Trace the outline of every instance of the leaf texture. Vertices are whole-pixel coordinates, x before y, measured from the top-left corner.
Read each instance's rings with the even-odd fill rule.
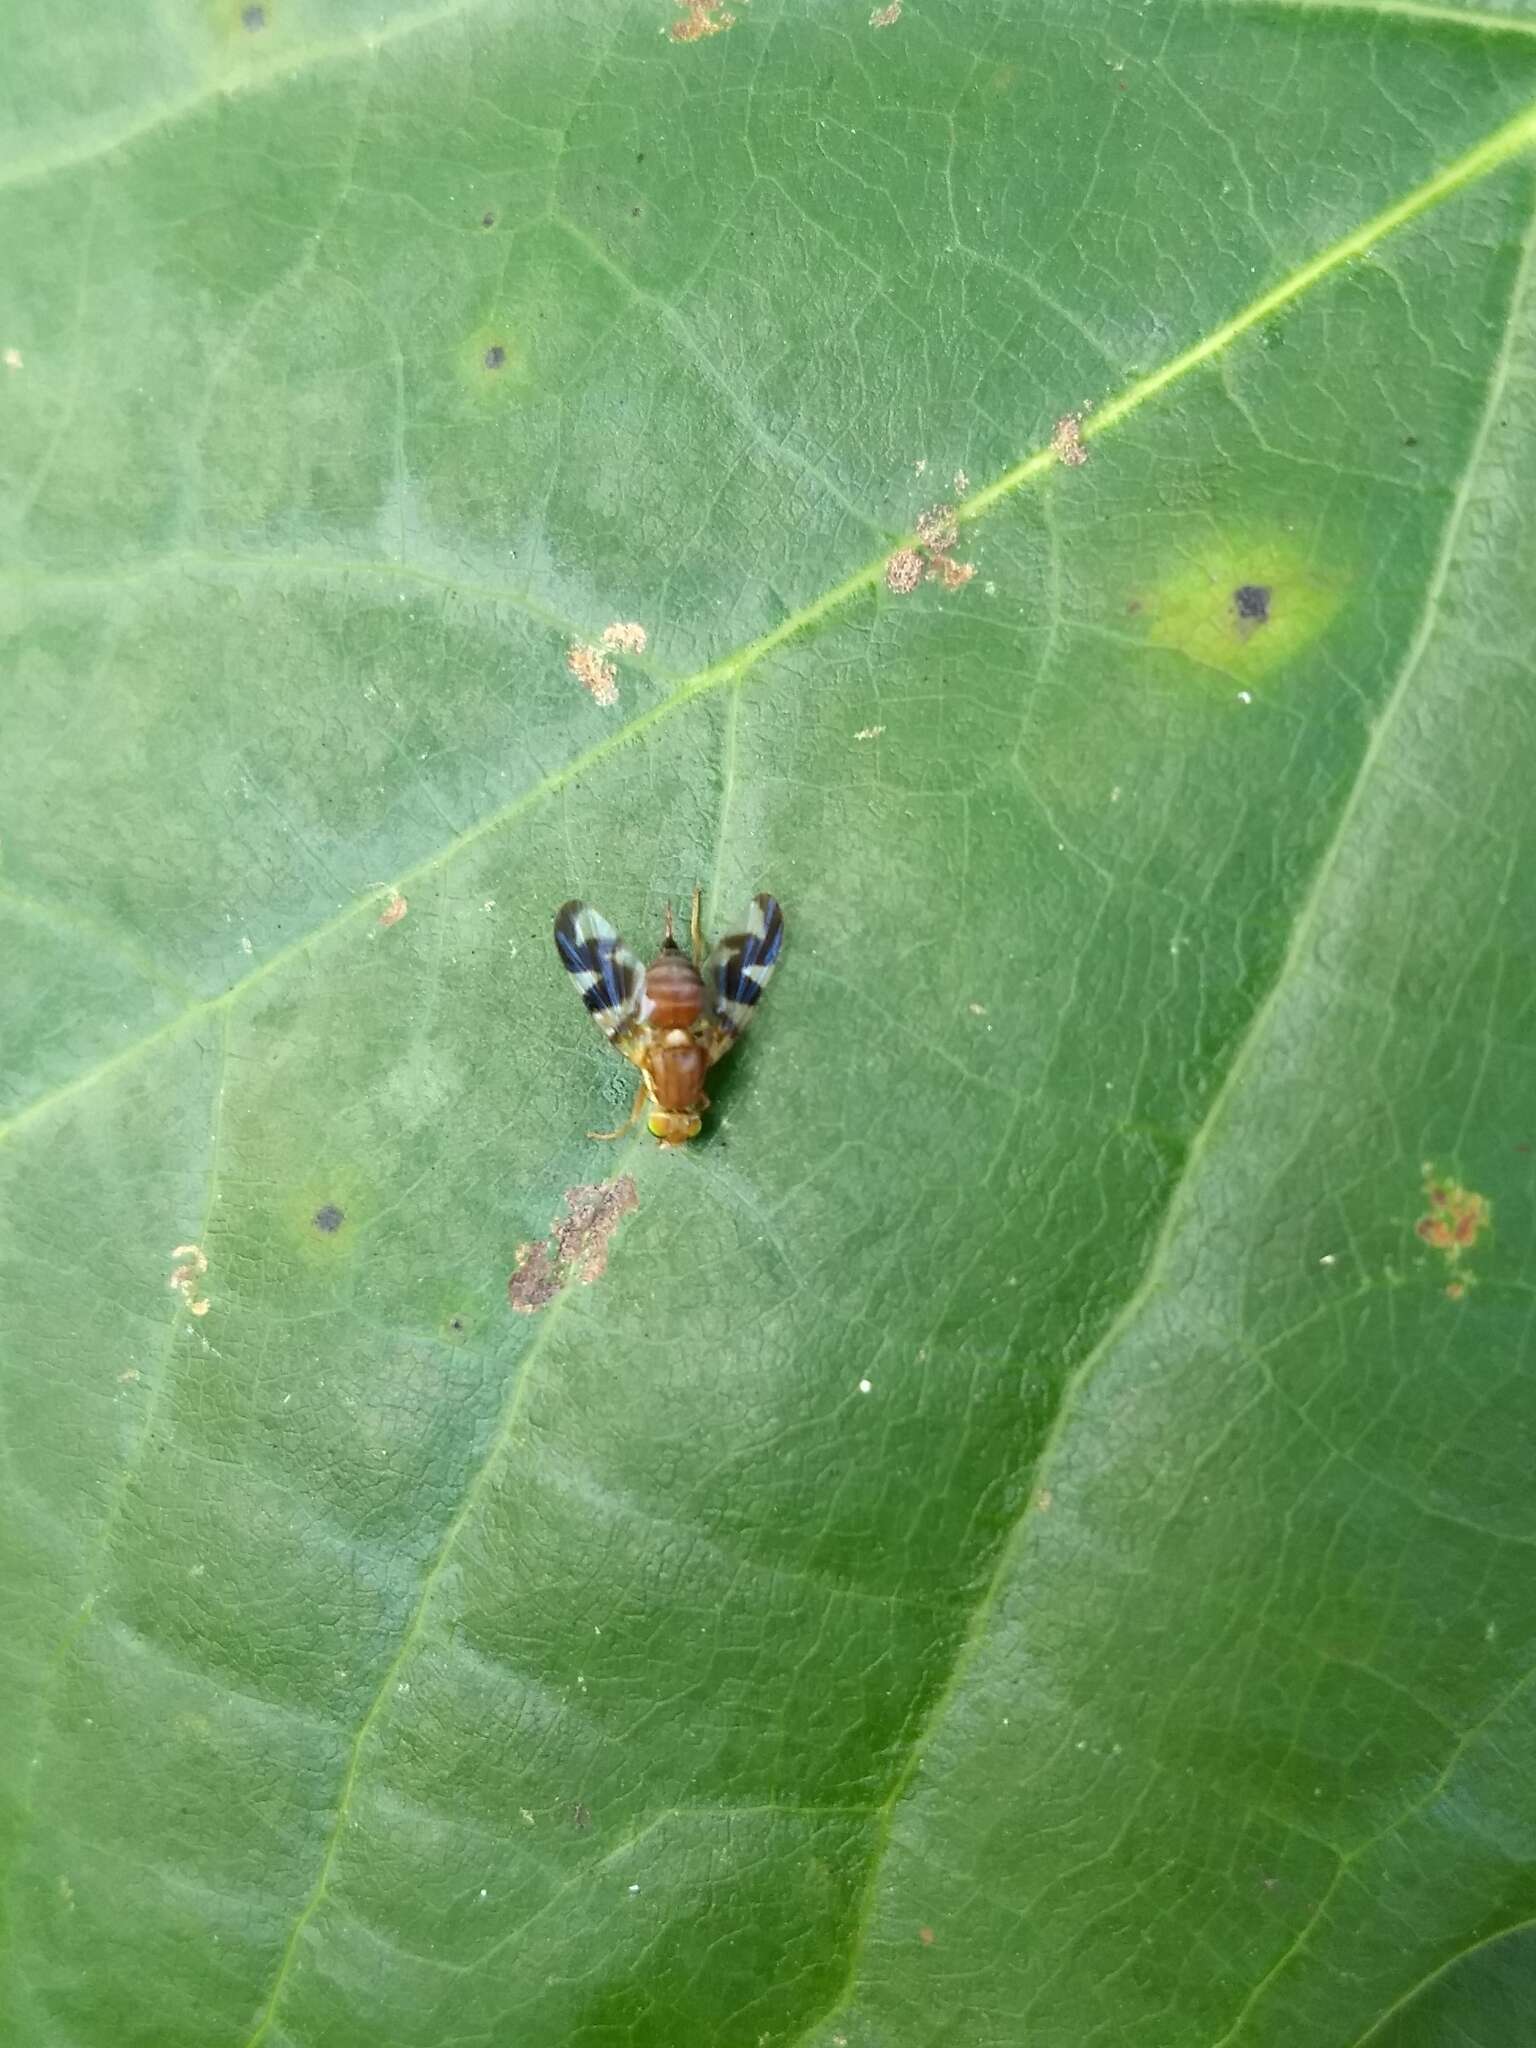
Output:
[[[101,9],[18,0],[0,169],[6,721],[0,866],[0,2037],[31,2048],[940,2048],[1350,2048],[1519,2039],[1536,1913],[1532,947],[1536,372],[1531,245],[1536,15],[1456,6],[913,0],[894,11],[825,0],[489,0],[409,12],[332,0]],[[693,1147],[584,1136],[621,1118],[630,1080],[573,1000],[548,936],[559,903],[590,898],[647,955],[696,881],[717,935],[765,888],[785,904],[784,961]]]

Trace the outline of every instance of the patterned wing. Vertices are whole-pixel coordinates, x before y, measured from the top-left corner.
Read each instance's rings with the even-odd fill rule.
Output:
[[[563,905],[555,919],[554,934],[557,951],[600,1029],[610,1040],[619,1041],[637,1019],[644,992],[645,973],[643,965],[614,927],[591,906],[574,900]]]
[[[782,944],[784,927],[780,906],[770,894],[755,896],[747,930],[723,937],[708,957],[703,972],[714,1016],[725,1037],[722,1051],[746,1025],[773,972]]]

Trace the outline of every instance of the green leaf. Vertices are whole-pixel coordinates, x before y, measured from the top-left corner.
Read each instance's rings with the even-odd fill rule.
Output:
[[[407,13],[355,0],[15,4],[0,206],[6,684],[0,1418],[0,2038],[24,2048],[938,2048],[1346,2048],[1514,2039],[1536,1915],[1532,971],[1536,14],[1442,6],[1071,0],[870,0],[482,0]],[[584,1136],[622,1116],[631,1076],[582,1017],[548,938],[557,904],[588,896],[647,950],[697,880],[715,932],[771,887],[789,922],[783,968],[692,1147]]]

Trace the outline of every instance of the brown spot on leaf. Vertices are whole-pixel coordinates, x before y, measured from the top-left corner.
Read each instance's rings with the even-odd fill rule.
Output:
[[[377,919],[379,927],[390,928],[404,918],[408,910],[408,901],[397,889]]]
[[[922,1945],[931,1947],[935,1939],[934,1931],[931,1926],[924,1925],[918,1929],[919,1939]]]
[[[643,655],[648,645],[648,635],[644,626],[636,622],[626,622],[618,621],[605,627],[601,636],[602,647],[611,651]]]
[[[1474,1248],[1482,1231],[1491,1224],[1491,1207],[1486,1198],[1426,1166],[1424,1170],[1424,1190],[1427,1212],[1414,1222],[1415,1233],[1423,1243],[1443,1254],[1450,1265],[1457,1265],[1463,1254]],[[1452,1300],[1461,1299],[1466,1287],[1465,1279],[1457,1279],[1446,1289]]]
[[[975,574],[974,564],[954,561],[948,554],[936,555],[930,566],[929,574],[941,581],[946,589],[953,590],[963,587]]]
[[[1051,448],[1063,466],[1080,467],[1088,460],[1088,452],[1082,441],[1082,414],[1075,411],[1063,415],[1056,423],[1052,433]]]
[[[1251,626],[1265,625],[1269,621],[1272,592],[1270,586],[1258,584],[1244,584],[1237,587],[1233,595],[1234,612],[1239,622]]]
[[[566,660],[567,668],[582,683],[597,704],[607,707],[617,703],[617,670],[598,648],[577,642],[568,649]]]
[[[924,571],[923,557],[916,549],[904,548],[895,552],[886,562],[885,579],[887,588],[895,594],[907,594],[916,588],[922,579]]]
[[[736,17],[716,0],[689,0],[683,18],[673,23],[668,32],[672,40],[681,43],[692,43],[718,34],[734,25]]]
[[[627,1174],[615,1180],[566,1189],[566,1216],[554,1220],[548,1242],[518,1246],[516,1267],[508,1282],[509,1303],[516,1312],[531,1314],[545,1306],[573,1280],[589,1286],[605,1272],[611,1236],[622,1216],[639,1206],[635,1180]]]
[[[174,1262],[167,1284],[169,1288],[180,1295],[184,1305],[192,1315],[200,1317],[208,1313],[212,1303],[200,1294],[199,1283],[208,1270],[208,1260],[202,1248],[195,1244],[183,1244],[175,1247],[171,1255]]]
[[[935,554],[947,553],[958,541],[959,530],[954,508],[948,504],[937,504],[920,516],[916,523],[917,537],[924,548]]]

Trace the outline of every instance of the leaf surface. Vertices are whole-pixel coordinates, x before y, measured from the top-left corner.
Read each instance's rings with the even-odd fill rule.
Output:
[[[477,4],[407,12],[334,0],[100,9],[18,4],[0,190],[6,704],[0,1192],[0,2033],[28,2048],[640,2048],[1090,2048],[1349,2048],[1495,2039],[1529,1987],[1536,1888],[1531,914],[1536,392],[1531,266],[1536,20],[1526,9],[1046,0],[858,5]],[[783,967],[692,1148],[584,1136],[621,1118],[631,1076],[586,1022],[549,944],[556,906],[589,897],[647,953],[696,880],[715,933],[771,887],[789,922]]]

